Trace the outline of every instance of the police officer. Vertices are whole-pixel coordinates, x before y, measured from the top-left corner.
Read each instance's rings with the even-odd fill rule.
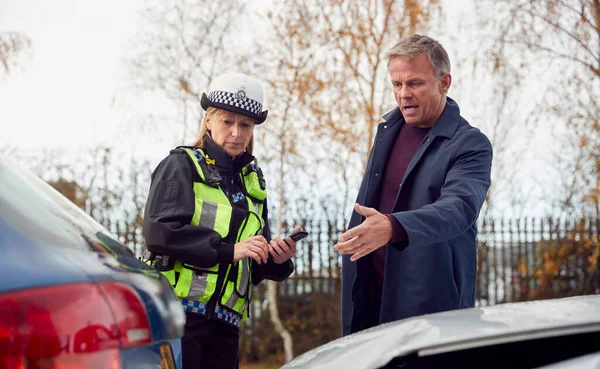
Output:
[[[263,123],[267,117],[267,111],[263,111],[263,88],[257,80],[239,73],[230,73],[219,77],[214,81],[208,94],[202,94],[201,105],[206,112],[197,140],[189,146],[178,146],[161,162],[152,174],[150,191],[144,217],[144,234],[148,250],[154,255],[160,255],[157,266],[171,283],[185,310],[187,318],[182,345],[183,369],[234,368],[238,367],[239,326],[248,316],[253,286],[265,278],[281,282],[293,272],[292,258],[296,250],[295,242],[288,237],[284,240],[270,237],[267,212],[267,193],[262,172],[252,155],[255,125]]]

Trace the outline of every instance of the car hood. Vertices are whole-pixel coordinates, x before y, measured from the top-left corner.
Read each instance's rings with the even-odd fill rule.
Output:
[[[378,368],[386,364],[393,358],[417,353],[421,356],[517,341],[537,337],[541,338],[567,334],[600,331],[600,296],[594,295],[558,299],[504,304],[487,307],[465,309],[420,316],[382,325],[338,339],[308,352],[288,363],[282,368],[350,368],[361,369]]]

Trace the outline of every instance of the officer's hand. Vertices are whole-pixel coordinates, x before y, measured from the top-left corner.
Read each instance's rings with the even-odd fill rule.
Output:
[[[349,230],[340,236],[338,243],[334,246],[334,250],[342,254],[354,254],[349,260],[354,261],[387,244],[391,240],[393,233],[392,225],[388,217],[374,209],[355,204],[354,209],[356,212],[366,217],[365,221],[360,225]]]
[[[296,244],[290,237],[286,237],[284,242],[279,236],[274,239],[272,239],[269,245],[269,252],[273,259],[276,264],[280,264],[285,262],[293,257],[296,251]],[[294,233],[301,230],[302,227],[296,226],[292,232]]]
[[[261,235],[257,236],[250,237],[234,245],[234,255],[233,260],[234,262],[248,257],[254,259],[258,264],[267,263],[268,255],[268,244],[265,238]]]

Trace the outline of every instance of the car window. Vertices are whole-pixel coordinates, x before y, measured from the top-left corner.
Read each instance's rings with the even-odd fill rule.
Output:
[[[409,368],[423,369],[446,368],[477,369],[483,368],[490,369],[530,369],[561,362],[570,359],[580,357],[587,354],[600,352],[600,332],[596,331],[584,333],[573,333],[590,327],[573,327],[573,332],[564,335],[545,337],[543,333],[533,331],[523,337],[523,340],[495,345],[491,345],[447,352],[432,355],[422,356],[417,353],[402,357],[395,358],[380,369]],[[568,365],[561,368],[569,368]],[[543,338],[535,338],[539,336]]]
[[[133,256],[132,252],[118,241],[103,227],[56,190],[36,176],[13,161],[0,155],[0,218],[23,234],[37,242],[48,245],[70,248],[85,251],[91,251],[121,255]],[[0,237],[0,246],[18,247],[18,245],[2,245],[3,241]]]

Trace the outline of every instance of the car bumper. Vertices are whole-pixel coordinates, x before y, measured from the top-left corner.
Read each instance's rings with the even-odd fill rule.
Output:
[[[146,346],[124,350],[121,353],[121,365],[122,369],[182,369],[181,342],[179,338],[174,340],[166,341],[154,343]],[[174,368],[169,367],[174,364]]]

